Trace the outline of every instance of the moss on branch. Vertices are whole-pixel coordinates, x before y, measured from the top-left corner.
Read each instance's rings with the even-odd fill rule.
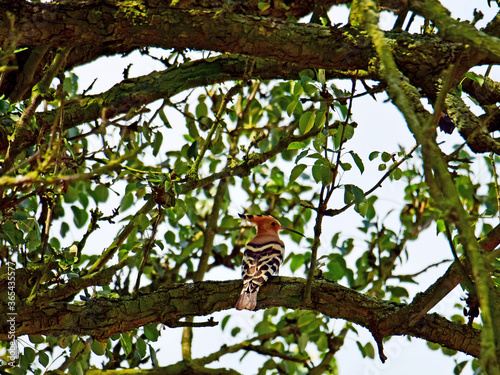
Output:
[[[171,284],[151,293],[139,294],[137,298],[126,297],[116,298],[95,298],[86,302],[70,303],[58,301],[43,309],[38,308],[36,298],[32,306],[19,305],[16,331],[18,335],[31,334],[38,334],[55,336],[73,334],[84,336],[89,335],[99,339],[105,339],[117,333],[129,331],[135,328],[152,323],[165,323],[169,321],[176,321],[189,316],[205,316],[217,311],[232,309],[241,291],[241,280],[230,281],[209,281],[190,284]],[[280,306],[293,309],[308,309],[319,312],[328,317],[348,320],[371,330],[375,330],[383,337],[395,335],[409,335],[422,338],[477,357],[480,353],[479,331],[465,325],[454,323],[436,314],[427,314],[418,324],[411,326],[406,321],[396,327],[391,324],[391,317],[406,305],[376,299],[337,284],[324,280],[314,280],[312,287],[312,302],[306,306],[302,297],[306,281],[300,278],[276,277],[269,284],[262,288],[259,298],[258,309]],[[0,332],[8,332],[7,322],[2,322]],[[1,333],[0,339],[6,339],[7,334]]]

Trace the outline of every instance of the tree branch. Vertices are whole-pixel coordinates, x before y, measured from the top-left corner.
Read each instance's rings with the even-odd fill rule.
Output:
[[[334,69],[340,71],[360,71],[360,78],[363,72],[371,71],[370,62],[373,55],[373,48],[368,38],[356,29],[348,26],[340,28],[289,22],[270,18],[226,12],[222,9],[205,10],[176,8],[163,2],[149,1],[147,7],[144,2],[134,1],[116,3],[111,0],[107,3],[89,1],[82,3],[65,3],[64,8],[57,3],[40,3],[22,2],[15,10],[6,3],[0,3],[0,40],[6,39],[11,31],[9,19],[6,15],[8,10],[15,16],[15,31],[18,45],[30,48],[43,44],[53,47],[68,46],[83,48],[92,55],[92,61],[98,57],[88,50],[89,44],[100,51],[101,55],[124,53],[146,46],[165,48],[208,50],[229,53],[239,53],[292,63],[309,68]],[[394,54],[397,62],[407,76],[420,82],[422,76],[433,77],[440,72],[443,66],[442,61],[453,61],[465,47],[457,43],[449,43],[435,36],[414,35],[404,32],[390,32],[385,35],[394,47]],[[150,25],[145,33],[143,25]],[[428,51],[440,51],[434,55]],[[413,68],[418,60],[418,69]]]
[[[121,332],[125,332],[144,325],[169,321],[176,321],[187,316],[203,316],[218,311],[232,309],[241,291],[241,280],[231,281],[210,281],[191,284],[171,284],[152,293],[143,294],[134,299],[130,297],[112,298],[98,297],[82,303],[75,304],[59,301],[53,302],[50,307],[42,309],[37,306],[39,301],[36,297],[30,307],[22,303],[17,307],[16,332],[18,336],[26,334],[38,334],[55,336],[75,334],[82,336],[89,335],[102,340]],[[405,305],[376,299],[337,284],[323,280],[314,280],[311,304],[306,305],[302,298],[306,281],[300,278],[276,277],[263,287],[259,296],[258,309],[280,306],[297,310],[302,309],[310,309],[329,317],[347,320],[367,328],[381,337],[396,335],[409,335],[438,343],[443,346],[478,357],[480,353],[480,332],[468,326],[452,322],[436,314],[427,314],[420,323],[413,326],[404,321],[395,327],[390,321]],[[0,326],[0,339],[6,340],[9,329],[7,321],[1,321]],[[7,307],[2,304],[2,311]]]
[[[500,57],[500,42],[498,37],[493,37],[482,31],[478,30],[469,22],[456,20],[451,17],[449,11],[436,0],[413,0],[409,2],[411,10],[425,18],[432,21],[439,31],[439,35],[446,40],[457,41],[461,43],[467,43],[474,49],[474,53],[487,55],[493,59],[498,60]]]

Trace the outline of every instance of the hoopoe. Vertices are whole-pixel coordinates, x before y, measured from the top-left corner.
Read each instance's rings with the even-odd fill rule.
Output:
[[[283,241],[279,237],[278,230],[288,230],[303,236],[302,234],[292,229],[281,226],[279,222],[273,217],[264,215],[245,215],[239,214],[240,217],[257,226],[257,235],[247,243],[243,256],[242,267],[243,289],[237,302],[235,308],[239,310],[245,309],[252,310],[256,307],[257,299],[257,294],[261,286],[266,283],[270,276],[278,273],[280,265],[283,263],[285,248]]]

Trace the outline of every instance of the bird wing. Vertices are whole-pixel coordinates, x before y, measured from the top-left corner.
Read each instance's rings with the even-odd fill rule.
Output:
[[[243,256],[242,271],[242,275],[244,286],[244,290],[251,293],[258,290],[268,279],[272,275],[277,274],[280,266],[283,262],[284,254],[284,243],[280,240],[276,240],[263,242],[251,240],[247,245]]]

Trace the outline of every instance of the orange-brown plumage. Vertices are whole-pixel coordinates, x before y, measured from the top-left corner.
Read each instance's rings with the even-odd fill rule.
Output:
[[[275,218],[265,215],[240,215],[239,216],[257,226],[257,234],[247,244],[244,252],[242,264],[242,276],[244,285],[239,299],[235,307],[239,310],[245,309],[252,310],[255,308],[257,300],[257,294],[261,286],[267,282],[268,278],[272,275],[277,274],[284,258],[285,247],[278,234],[278,230],[288,230],[301,234],[289,228],[283,227],[280,224]]]

